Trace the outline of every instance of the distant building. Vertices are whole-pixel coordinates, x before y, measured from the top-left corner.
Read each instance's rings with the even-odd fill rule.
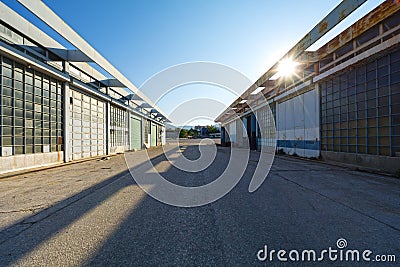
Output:
[[[209,133],[208,132],[207,127],[202,127],[200,130],[200,137],[203,138],[208,137]]]

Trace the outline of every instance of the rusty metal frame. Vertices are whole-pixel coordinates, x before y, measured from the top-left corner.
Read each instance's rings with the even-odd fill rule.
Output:
[[[329,31],[364,3],[367,1],[365,0],[344,0],[338,5],[324,18],[308,33],[294,46],[278,61],[265,73],[252,85],[243,93],[241,97],[236,100],[222,113],[217,117],[215,121],[220,121],[223,115],[231,108],[236,106],[241,99],[247,99],[251,93],[259,87],[264,85],[277,71],[278,64],[283,58],[291,57],[295,59],[299,57],[309,47],[318,40]]]
[[[331,53],[335,51],[347,43],[358,37],[368,30],[372,27],[380,23],[392,15],[400,10],[400,5],[393,4],[391,1],[385,1],[369,13],[349,27],[316,51],[308,54],[302,59],[309,62],[316,62],[325,57]]]

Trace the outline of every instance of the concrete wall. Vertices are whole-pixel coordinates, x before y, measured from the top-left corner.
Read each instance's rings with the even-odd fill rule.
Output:
[[[126,146],[112,146],[110,149],[110,154],[124,153],[126,151],[130,149]]]
[[[4,157],[0,157],[0,173],[4,173],[33,168],[40,167],[49,166],[61,163],[63,163],[64,159],[64,155],[63,150],[59,152],[55,152],[35,154],[27,154],[19,155]]]
[[[369,169],[373,169],[394,174],[396,174],[400,169],[400,157],[392,157],[362,154],[349,153],[341,152],[321,151],[322,158],[329,161],[333,161],[357,165],[364,168]]]
[[[295,154],[302,157],[319,157],[320,153],[319,109],[319,98],[318,89],[316,88],[312,90],[282,101],[278,102],[276,118],[276,124],[278,135],[278,140],[277,149],[291,155]]]

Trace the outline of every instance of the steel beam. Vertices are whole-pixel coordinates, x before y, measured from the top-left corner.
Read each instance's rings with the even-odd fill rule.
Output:
[[[68,25],[44,3],[39,0],[16,0],[20,3],[55,31],[68,41],[75,47],[91,59],[102,68],[111,75],[118,80],[133,92],[141,97],[145,101],[154,107],[157,106],[145,95],[130,81],[88,43]]]
[[[45,47],[54,49],[55,51],[60,50],[68,50],[37,27],[0,1],[0,20],[10,25],[24,35],[29,37],[33,41]],[[85,62],[75,62],[74,65],[85,72],[89,75],[98,80],[102,80],[107,79],[104,75],[89,65]],[[62,58],[62,54],[60,57]]]
[[[344,0],[338,5],[324,18],[308,33],[296,44],[278,61],[265,73],[252,85],[237,99],[230,105],[230,107],[218,116],[216,120],[219,120],[222,115],[226,113],[226,111],[235,106],[243,99],[247,99],[251,93],[259,87],[264,85],[272,76],[276,74],[278,67],[279,62],[283,59],[290,57],[296,59],[300,55],[305,52],[305,50],[318,40],[329,31],[338,24],[355,10],[363,4],[367,0]]]
[[[109,79],[105,80],[101,80],[100,82],[106,86],[109,87],[119,87],[123,88],[125,87],[119,80],[115,79]]]
[[[11,25],[24,35],[29,37],[33,40],[39,43],[45,47],[57,48],[61,49],[65,49],[63,46],[54,40],[38,28],[17,13],[2,2],[0,0],[0,20],[6,23],[6,24]]]
[[[60,57],[64,60],[71,62],[92,62],[94,61],[82,52],[78,50],[74,50],[62,49],[56,48],[46,47],[48,50]]]
[[[341,33],[315,52],[314,51],[312,56],[307,58],[308,61],[316,62],[325,57],[345,44],[354,39],[358,37],[371,28],[376,25],[380,23],[392,15],[400,10],[400,5],[395,4],[390,1],[385,1],[380,5],[365,16],[353,24],[353,25],[342,32]]]
[[[131,101],[143,101],[140,97],[135,94],[131,94],[126,96],[125,97],[125,98]]]

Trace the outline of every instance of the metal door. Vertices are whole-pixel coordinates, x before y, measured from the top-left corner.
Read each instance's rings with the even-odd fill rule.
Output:
[[[105,103],[80,92],[70,89],[70,94],[72,101],[71,101],[69,110],[70,114],[69,128],[70,140],[69,142],[70,146],[69,160],[74,160],[101,155],[105,155]]]
[[[130,119],[130,150],[134,150],[134,149],[138,150],[142,148],[142,143],[141,145],[142,139],[141,132],[142,134],[141,120],[138,118],[131,116]]]
[[[157,129],[156,124],[153,124],[152,122],[151,129],[151,146],[156,146],[157,144]]]

